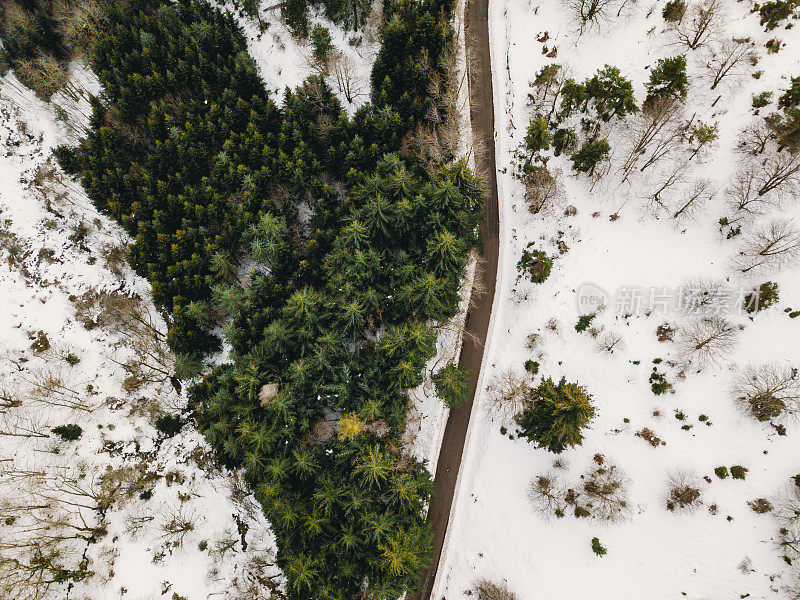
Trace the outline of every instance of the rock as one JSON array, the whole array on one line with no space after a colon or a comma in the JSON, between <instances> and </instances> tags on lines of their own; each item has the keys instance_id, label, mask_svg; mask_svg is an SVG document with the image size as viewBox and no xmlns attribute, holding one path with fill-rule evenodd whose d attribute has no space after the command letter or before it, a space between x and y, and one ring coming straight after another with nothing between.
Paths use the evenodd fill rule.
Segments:
<instances>
[{"instance_id":1,"label":"rock","mask_svg":"<svg viewBox=\"0 0 800 600\"><path fill-rule=\"evenodd\" d=\"M279 383L268 383L261 387L259 394L259 402L261 407L266 407L268 403L274 399L277 395L279 391Z\"/></svg>"}]
</instances>

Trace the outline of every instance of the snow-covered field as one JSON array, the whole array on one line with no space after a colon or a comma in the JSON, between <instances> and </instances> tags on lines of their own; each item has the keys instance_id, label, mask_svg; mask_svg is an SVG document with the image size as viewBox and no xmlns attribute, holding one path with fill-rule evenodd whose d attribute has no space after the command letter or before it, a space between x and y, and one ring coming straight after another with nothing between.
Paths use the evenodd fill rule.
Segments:
<instances>
[{"instance_id":1,"label":"snow-covered field","mask_svg":"<svg viewBox=\"0 0 800 600\"><path fill-rule=\"evenodd\" d=\"M745 2L723 2L717 39L750 36L760 57L757 67L747 64L712 91L707 77L708 47L690 51L677 45L661 16L664 3L630 2L617 19L614 5L609 21L580 35L566 3L556 0L494 0L490 5L501 220L502 263L480 397L485 408L493 391L485 389L510 368L534 386L541 376L580 382L592 395L598 412L581 446L556 455L500 433L501 425L514 434L513 422L484 410L475 418L465 454L446 548L433 598L459 598L481 578L505 582L518 598L579 599L711 599L787 597L784 587L797 583L798 571L785 563L777 546L778 525L773 513L757 514L746 503L762 497L775 504L800 467L798 422L786 422L786 434L739 411L729 393L737 371L747 365L776 361L800 363L800 319L790 318L788 311L800 308L800 271L796 268L772 268L743 274L731 265L749 231L776 217L800 220L800 206L791 198L742 221L742 235L727 239L720 233L719 218L730 214L725 200L740 157L733 152L741 131L756 120L751 105L752 94L772 90L773 103L798 73L800 38L794 29L765 33ZM622 184L615 171L629 134L623 125L613 126L611 171L593 185L585 176L576 177L566 157L551 158L547 166L564 171L565 200L555 209L532 216L513 172L513 157L532 115L528 102L529 84L544 64L562 63L579 82L608 63L632 80L638 104L642 105L649 69L660 58L686 53L690 86L684 117L719 123L719 141L705 154L685 163L686 147ZM677 340L699 317L675 309L679 287L698 279L717 282L733 297L766 281L778 282L781 302L753 317L737 309L722 316L735 326L735 346L707 365L683 361ZM582 491L581 476L597 466L596 454L626 475L629 508L618 522L574 517L570 506L562 519L535 510L528 497L529 483L540 474L553 474L563 487ZM556 258L550 278L539 286L517 277L516 262L530 241ZM701 503L691 511L667 510L668 479L681 470L697 480ZM700 180L707 180L708 200L693 214L672 218L682 200ZM605 296L605 307L583 334L574 330L580 314L590 311L577 302L590 294ZM679 184L660 197L666 208L646 199L676 170ZM655 366L673 387L664 395L653 395L649 378ZM746 466L746 479L718 478L715 467ZM658 342L655 329L666 322L673 326L675 342ZM763 44L774 36L787 43L778 53L767 53ZM528 358L540 362L539 376L530 379L522 365ZM654 447L636 433L648 428L665 443ZM596 536L608 552L596 557L589 542ZM599 348L619 339L611 353ZM578 211L567 217L567 205Z\"/></svg>"}]
</instances>

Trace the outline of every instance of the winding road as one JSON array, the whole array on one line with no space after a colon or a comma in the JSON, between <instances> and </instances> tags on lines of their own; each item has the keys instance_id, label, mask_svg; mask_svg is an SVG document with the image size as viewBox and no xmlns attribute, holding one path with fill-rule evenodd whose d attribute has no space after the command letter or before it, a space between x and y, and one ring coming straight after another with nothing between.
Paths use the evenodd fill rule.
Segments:
<instances>
[{"instance_id":1,"label":"winding road","mask_svg":"<svg viewBox=\"0 0 800 600\"><path fill-rule=\"evenodd\" d=\"M458 364L471 370L471 392L469 400L449 413L435 475L436 494L429 508L427 519L433 531L433 553L418 600L430 600L442 553L471 415L473 409L492 309L497 275L499 244L499 222L494 130L494 105L488 23L488 0L467 0L465 15L465 36L467 75L469 85L470 117L473 136L476 168L483 178L486 194L486 218L480 225L484 248L482 269L477 273L471 306L468 310L464 340Z\"/></svg>"}]
</instances>

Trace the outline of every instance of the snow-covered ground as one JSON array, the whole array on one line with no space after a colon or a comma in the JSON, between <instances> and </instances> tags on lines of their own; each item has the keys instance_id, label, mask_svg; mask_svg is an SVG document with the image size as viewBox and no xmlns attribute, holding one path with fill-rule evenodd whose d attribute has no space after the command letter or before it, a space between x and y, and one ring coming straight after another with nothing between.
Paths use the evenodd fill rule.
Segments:
<instances>
[{"instance_id":1,"label":"snow-covered ground","mask_svg":"<svg viewBox=\"0 0 800 600\"><path fill-rule=\"evenodd\" d=\"M487 407L488 386L509 368L523 378L526 359L540 362L540 376L581 382L592 395L598 412L581 446L557 456L501 433L504 424L513 435L514 424L483 409L471 428L434 598L460 598L480 578L506 582L519 598L577 599L776 598L799 576L783 560L776 545L777 525L772 514L756 514L746 502L765 497L773 502L800 468L797 422L788 422L786 436L742 413L731 400L730 389L736 370L748 364L776 361L800 362L800 319L791 319L786 309L800 309L800 272L797 268L773 269L747 278L730 266L743 238L724 239L717 220L726 213L726 193L739 159L732 152L742 129L754 121L751 95L769 89L777 99L800 63L800 40L794 29L764 33L748 3L724 2L721 37L750 35L761 60L712 90L706 76L707 49L687 50L674 45L661 16L664 3L630 2L619 17L579 36L566 4L558 0L493 0L490 9L503 255L481 395ZM585 176L576 177L565 157L551 159L548 166L563 170L566 198L560 206L544 214L530 215L523 197L523 185L513 177L513 157L532 115L528 103L529 84L542 66L554 62L565 65L579 82L609 63L631 79L640 105L650 68L658 59L686 52L690 85L685 116L719 124L719 140L703 159L687 162L675 200L703 178L715 193L691 219L674 219L666 210L652 210L646 200L669 173L663 166L622 185L612 171L593 186ZM735 295L769 280L779 283L780 303L752 318L738 310L724 317L741 328L732 351L704 367L682 364L676 343L657 341L656 327L668 322L678 331L698 318L675 310L676 290L689 281L703 278L719 282ZM528 500L529 482L540 474L554 473L563 486L581 490L581 476L594 467L597 453L626 474L629 504L627 514L617 523L572 516L545 518ZM692 511L666 510L667 480L678 470L695 474L703 503ZM518 279L516 262L529 242L557 257L550 278L540 286ZM577 301L590 292L606 296L606 308L593 321L594 332L577 333L574 327L582 310ZM770 218L800 218L797 202L790 201L742 224L742 235ZM674 387L671 393L655 396L648 381L654 365ZM714 468L737 465L748 468L745 480L717 478ZM619 154L626 144L623 126L615 126L609 139ZM654 447L635 434L647 427L665 443ZM787 43L778 54L767 53L763 44L774 36ZM594 555L589 544L596 536L609 552L603 557ZM618 336L621 340L610 354L598 348ZM539 335L530 349L529 335ZM578 211L567 217L567 205ZM557 47L556 58L545 56Z\"/></svg>"}]
</instances>

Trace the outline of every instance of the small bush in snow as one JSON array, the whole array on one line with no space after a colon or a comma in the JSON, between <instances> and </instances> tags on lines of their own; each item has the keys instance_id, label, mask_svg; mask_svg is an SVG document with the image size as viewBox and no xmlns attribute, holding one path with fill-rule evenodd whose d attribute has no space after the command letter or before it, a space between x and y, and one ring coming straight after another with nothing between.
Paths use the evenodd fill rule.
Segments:
<instances>
[{"instance_id":1,"label":"small bush in snow","mask_svg":"<svg viewBox=\"0 0 800 600\"><path fill-rule=\"evenodd\" d=\"M508 589L508 587L503 583L497 584L486 579L482 579L475 584L474 591L476 593L478 600L516 600L516 594Z\"/></svg>"},{"instance_id":2,"label":"small bush in snow","mask_svg":"<svg viewBox=\"0 0 800 600\"><path fill-rule=\"evenodd\" d=\"M686 5L685 0L669 0L662 11L662 16L666 22L680 22L682 19L686 11Z\"/></svg>"},{"instance_id":3,"label":"small bush in snow","mask_svg":"<svg viewBox=\"0 0 800 600\"><path fill-rule=\"evenodd\" d=\"M760 285L758 289L745 295L744 300L744 308L749 313L755 313L770 307L779 301L779 291L778 284L774 282L766 282Z\"/></svg>"},{"instance_id":4,"label":"small bush in snow","mask_svg":"<svg viewBox=\"0 0 800 600\"><path fill-rule=\"evenodd\" d=\"M582 332L586 330L589 326L594 318L597 316L596 313L588 313L580 316L575 326L575 330L578 332Z\"/></svg>"},{"instance_id":5,"label":"small bush in snow","mask_svg":"<svg viewBox=\"0 0 800 600\"><path fill-rule=\"evenodd\" d=\"M666 508L671 511L680 510L690 510L702 503L701 498L701 492L697 478L692 474L685 471L677 471L668 478L668 486Z\"/></svg>"},{"instance_id":6,"label":"small bush in snow","mask_svg":"<svg viewBox=\"0 0 800 600\"><path fill-rule=\"evenodd\" d=\"M773 505L768 499L764 498L759 498L754 500L747 502L748 506L755 512L758 514L762 514L773 511Z\"/></svg>"},{"instance_id":7,"label":"small bush in snow","mask_svg":"<svg viewBox=\"0 0 800 600\"><path fill-rule=\"evenodd\" d=\"M745 467L740 465L730 466L730 472L733 479L745 480L747 471L749 470Z\"/></svg>"},{"instance_id":8,"label":"small bush in snow","mask_svg":"<svg viewBox=\"0 0 800 600\"><path fill-rule=\"evenodd\" d=\"M714 472L718 478L723 479L727 478L729 476L729 472L727 467L725 466L721 466L714 469Z\"/></svg>"},{"instance_id":9,"label":"small bush in snow","mask_svg":"<svg viewBox=\"0 0 800 600\"><path fill-rule=\"evenodd\" d=\"M597 537L594 537L591 541L591 547L593 552L598 556L603 556L607 553L607 549L602 545Z\"/></svg>"},{"instance_id":10,"label":"small bush in snow","mask_svg":"<svg viewBox=\"0 0 800 600\"><path fill-rule=\"evenodd\" d=\"M537 283L542 283L548 278L552 268L552 259L544 252L540 250L532 250L524 249L521 257L517 264L517 269L520 273L524 273L529 276L532 282Z\"/></svg>"},{"instance_id":11,"label":"small bush in snow","mask_svg":"<svg viewBox=\"0 0 800 600\"><path fill-rule=\"evenodd\" d=\"M82 434L82 428L76 424L67 424L59 426L53 428L51 431L65 441L74 441L79 439Z\"/></svg>"},{"instance_id":12,"label":"small bush in snow","mask_svg":"<svg viewBox=\"0 0 800 600\"><path fill-rule=\"evenodd\" d=\"M749 366L741 370L734 380L732 395L742 411L749 414L758 420L764 422L794 414L800 410L800 380L797 369L788 364L771 363L757 366Z\"/></svg>"}]
</instances>

